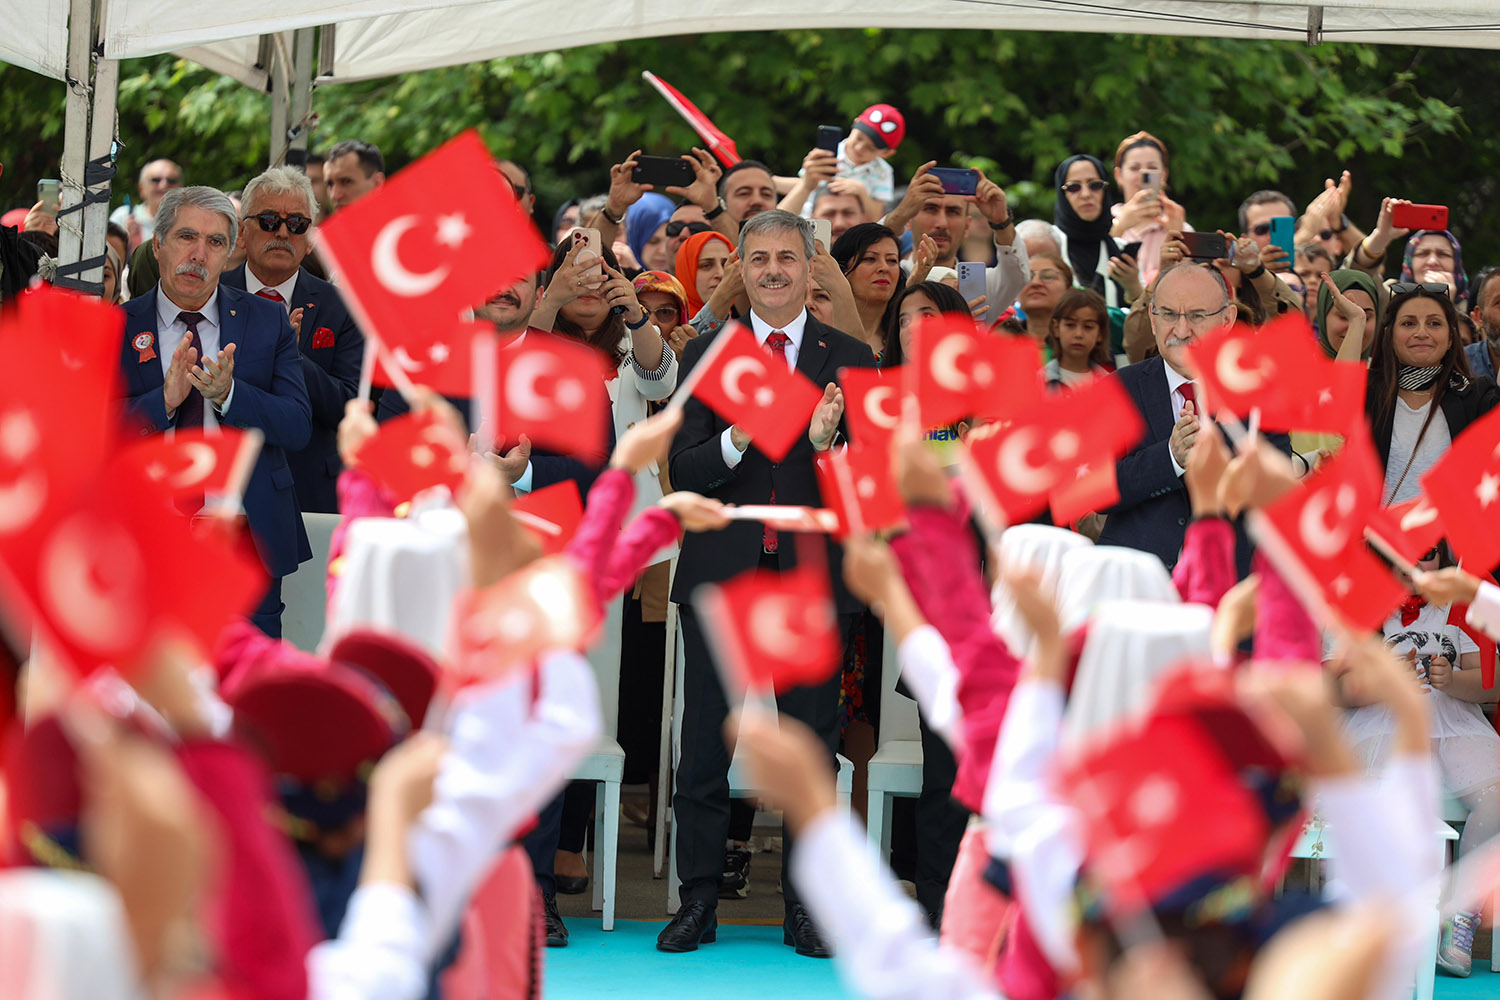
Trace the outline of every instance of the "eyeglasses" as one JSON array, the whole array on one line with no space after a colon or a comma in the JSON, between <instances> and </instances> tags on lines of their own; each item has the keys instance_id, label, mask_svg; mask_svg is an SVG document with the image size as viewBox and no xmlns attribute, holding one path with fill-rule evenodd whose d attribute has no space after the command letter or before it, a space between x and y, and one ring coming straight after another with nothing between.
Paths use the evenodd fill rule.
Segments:
<instances>
[{"instance_id":1,"label":"eyeglasses","mask_svg":"<svg viewBox=\"0 0 1500 1000\"><path fill-rule=\"evenodd\" d=\"M680 312L678 308L674 306L663 306L648 311L650 315L660 322L675 325L680 316Z\"/></svg>"},{"instance_id":2,"label":"eyeglasses","mask_svg":"<svg viewBox=\"0 0 1500 1000\"><path fill-rule=\"evenodd\" d=\"M1179 312L1167 309L1152 308L1152 313L1169 328L1175 327L1179 321L1185 319L1190 327L1200 328L1207 324L1210 320L1224 313L1227 309L1227 305L1213 311L1199 310L1193 310L1186 312Z\"/></svg>"},{"instance_id":3,"label":"eyeglasses","mask_svg":"<svg viewBox=\"0 0 1500 1000\"><path fill-rule=\"evenodd\" d=\"M149 184L156 185L162 185L172 187L177 186L181 184L181 178L176 176L154 176L146 178Z\"/></svg>"},{"instance_id":4,"label":"eyeglasses","mask_svg":"<svg viewBox=\"0 0 1500 1000\"><path fill-rule=\"evenodd\" d=\"M286 226L288 231L291 235L301 235L306 233L312 221L309 217L301 215L282 216L274 212L263 212L249 217L256 221L261 229L267 233L276 233L283 222Z\"/></svg>"},{"instance_id":5,"label":"eyeglasses","mask_svg":"<svg viewBox=\"0 0 1500 1000\"><path fill-rule=\"evenodd\" d=\"M1074 181L1061 185L1061 190L1069 194L1077 194L1086 186L1090 192L1096 192L1101 191L1107 186L1105 181L1100 180L1093 180L1086 182L1082 182Z\"/></svg>"},{"instance_id":6,"label":"eyeglasses","mask_svg":"<svg viewBox=\"0 0 1500 1000\"><path fill-rule=\"evenodd\" d=\"M1390 286L1391 296L1397 296L1425 292L1435 295L1446 296L1449 291L1449 286L1444 283L1415 283L1397 282Z\"/></svg>"},{"instance_id":7,"label":"eyeglasses","mask_svg":"<svg viewBox=\"0 0 1500 1000\"><path fill-rule=\"evenodd\" d=\"M675 220L667 223L665 233L668 238L676 238L685 231L691 234L711 231L711 226L696 220Z\"/></svg>"}]
</instances>

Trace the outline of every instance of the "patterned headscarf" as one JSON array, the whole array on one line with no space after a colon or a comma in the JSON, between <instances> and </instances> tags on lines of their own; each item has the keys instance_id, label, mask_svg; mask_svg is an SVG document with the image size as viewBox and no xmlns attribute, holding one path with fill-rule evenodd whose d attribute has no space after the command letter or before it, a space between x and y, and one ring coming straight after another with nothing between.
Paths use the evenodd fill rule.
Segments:
<instances>
[{"instance_id":1,"label":"patterned headscarf","mask_svg":"<svg viewBox=\"0 0 1500 1000\"><path fill-rule=\"evenodd\" d=\"M676 277L663 271L648 270L642 272L634 278L633 286L637 294L645 292L659 292L672 296L679 311L679 323L686 323L692 318L687 311L688 306L687 295L683 285Z\"/></svg>"},{"instance_id":2,"label":"patterned headscarf","mask_svg":"<svg viewBox=\"0 0 1500 1000\"><path fill-rule=\"evenodd\" d=\"M1452 246L1454 254L1454 301L1467 303L1468 299L1468 281L1464 270L1461 246L1459 241L1449 230L1418 230L1411 233L1405 248L1400 278L1401 282L1417 282L1412 266L1415 249L1425 236L1438 235L1449 241Z\"/></svg>"}]
</instances>

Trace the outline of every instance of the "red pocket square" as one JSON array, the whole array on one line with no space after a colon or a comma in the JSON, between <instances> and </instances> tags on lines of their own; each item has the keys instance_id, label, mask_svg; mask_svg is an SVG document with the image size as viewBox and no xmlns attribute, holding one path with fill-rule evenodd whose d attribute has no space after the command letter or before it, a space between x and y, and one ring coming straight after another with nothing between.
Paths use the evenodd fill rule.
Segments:
<instances>
[{"instance_id":1,"label":"red pocket square","mask_svg":"<svg viewBox=\"0 0 1500 1000\"><path fill-rule=\"evenodd\" d=\"M335 346L335 338L334 333L330 328L324 327L320 327L315 330L312 345L312 349L330 348Z\"/></svg>"}]
</instances>

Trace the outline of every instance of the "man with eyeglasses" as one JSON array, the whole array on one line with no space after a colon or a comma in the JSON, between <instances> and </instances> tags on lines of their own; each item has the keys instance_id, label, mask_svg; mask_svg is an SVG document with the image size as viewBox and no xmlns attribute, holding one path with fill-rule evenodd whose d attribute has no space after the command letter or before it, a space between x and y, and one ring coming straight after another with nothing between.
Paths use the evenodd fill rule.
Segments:
<instances>
[{"instance_id":1,"label":"man with eyeglasses","mask_svg":"<svg viewBox=\"0 0 1500 1000\"><path fill-rule=\"evenodd\" d=\"M144 435L230 426L261 431L265 439L243 497L244 515L271 583L251 621L272 638L281 637L281 579L313 555L297 506L287 454L306 448L311 431L311 410L293 329L283 308L220 281L236 240L239 221L232 202L221 190L199 186L174 189L161 201L153 243L160 268L160 283L125 305L124 339L120 361L128 424ZM196 517L207 498L177 501L185 514ZM213 566L202 567L205 585L213 585Z\"/></svg>"},{"instance_id":2,"label":"man with eyeglasses","mask_svg":"<svg viewBox=\"0 0 1500 1000\"><path fill-rule=\"evenodd\" d=\"M1097 544L1126 546L1154 554L1171 570L1178 560L1189 520L1212 513L1193 509L1183 480L1192 447L1206 424L1200 419L1197 389L1188 349L1196 340L1233 323L1238 313L1223 279L1212 269L1185 262L1166 269L1158 278L1149 304L1151 324L1158 354L1119 370L1116 375L1135 403L1147 428L1141 442L1115 465L1120 498L1108 515ZM1240 577L1248 574L1251 546L1241 526L1238 530L1237 566ZM1288 436L1268 435L1268 441L1285 452L1291 448ZM1210 433L1219 431L1210 421Z\"/></svg>"},{"instance_id":3,"label":"man with eyeglasses","mask_svg":"<svg viewBox=\"0 0 1500 1000\"><path fill-rule=\"evenodd\" d=\"M310 273L303 264L309 253L310 230L318 216L315 193L308 177L293 167L271 168L252 180L243 190L240 238L246 250L246 263L225 272L221 282L281 305L297 335L303 377L312 410L312 431L307 447L287 454L300 511L338 513L337 480L342 468L336 443L336 432L347 402L357 394L365 340L334 286Z\"/></svg>"},{"instance_id":4,"label":"man with eyeglasses","mask_svg":"<svg viewBox=\"0 0 1500 1000\"><path fill-rule=\"evenodd\" d=\"M138 190L140 202L132 206L128 202L116 208L109 220L126 228L129 237L129 245L132 250L142 242L150 240L154 234L157 212L163 198L168 192L182 185L182 170L176 163L168 159L156 159L143 166L138 177Z\"/></svg>"}]
</instances>

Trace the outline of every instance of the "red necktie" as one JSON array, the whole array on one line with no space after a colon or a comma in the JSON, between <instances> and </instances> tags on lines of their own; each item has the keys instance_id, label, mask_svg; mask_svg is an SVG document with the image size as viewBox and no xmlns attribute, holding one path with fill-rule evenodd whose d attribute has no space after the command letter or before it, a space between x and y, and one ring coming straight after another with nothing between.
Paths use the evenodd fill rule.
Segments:
<instances>
[{"instance_id":1,"label":"red necktie","mask_svg":"<svg viewBox=\"0 0 1500 1000\"><path fill-rule=\"evenodd\" d=\"M782 331L774 331L768 335L765 346L785 364L787 346L790 342L790 338ZM779 543L778 530L769 524L765 524L763 528L763 551L768 554L778 553ZM775 491L773 486L769 503L774 505L776 501Z\"/></svg>"},{"instance_id":2,"label":"red necktie","mask_svg":"<svg viewBox=\"0 0 1500 1000\"><path fill-rule=\"evenodd\" d=\"M284 299L275 288L265 287L256 292L257 296L279 303L284 302Z\"/></svg>"},{"instance_id":3,"label":"red necktie","mask_svg":"<svg viewBox=\"0 0 1500 1000\"><path fill-rule=\"evenodd\" d=\"M1177 391L1187 403L1193 403L1196 413L1196 385L1192 382L1184 382Z\"/></svg>"}]
</instances>

